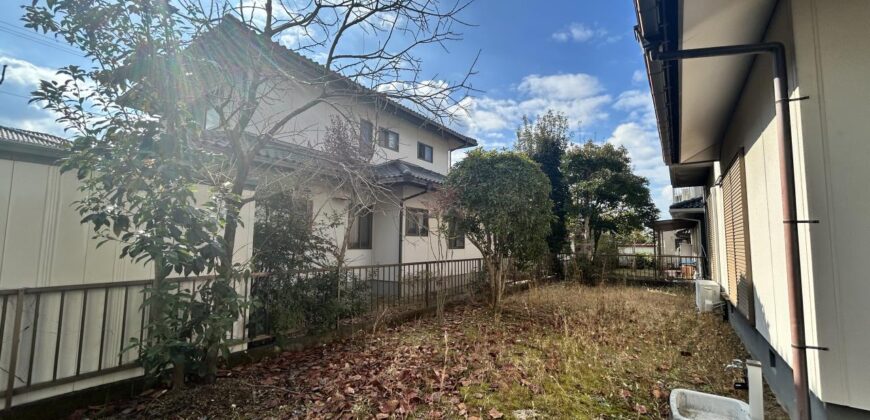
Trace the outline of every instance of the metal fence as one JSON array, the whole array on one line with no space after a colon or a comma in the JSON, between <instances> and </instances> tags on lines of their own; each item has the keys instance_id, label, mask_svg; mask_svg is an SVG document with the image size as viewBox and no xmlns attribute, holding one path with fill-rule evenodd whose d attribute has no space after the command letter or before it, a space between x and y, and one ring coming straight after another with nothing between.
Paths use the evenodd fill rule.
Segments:
<instances>
[{"instance_id":1,"label":"metal fence","mask_svg":"<svg viewBox=\"0 0 870 420\"><path fill-rule=\"evenodd\" d=\"M636 282L640 281L653 282L674 282L685 281L704 277L706 262L705 257L693 256L661 255L642 254L608 254L604 255L598 255L591 259L575 255L563 259L568 271L584 271L585 280L596 282L610 282L617 281Z\"/></svg>"},{"instance_id":2,"label":"metal fence","mask_svg":"<svg viewBox=\"0 0 870 420\"><path fill-rule=\"evenodd\" d=\"M118 379L126 379L121 372L130 371L129 377L141 374L136 372L138 353L129 347L131 338L143 339L149 310L143 303L152 280L131 281L0 290L0 384L5 401L4 408L9 408L15 396L67 385L66 390L76 389L73 383L91 379L94 384L106 382L98 378L115 375ZM178 284L183 289L196 290L214 277L208 276L167 279ZM227 334L231 337L244 337L247 311ZM250 279L236 281L236 287L246 298Z\"/></svg>"},{"instance_id":3,"label":"metal fence","mask_svg":"<svg viewBox=\"0 0 870 420\"><path fill-rule=\"evenodd\" d=\"M151 280L0 290L0 390L5 398L4 408L17 404L86 387L142 375L137 363L138 351L128 346L132 337L143 339L149 314L147 306L143 305ZM303 299L315 299L314 304L331 304L340 299L342 308L329 322L335 326L370 321L388 311L394 315L425 309L475 295L485 288L484 265L481 259L467 259L349 267L337 271L333 269L299 271L280 278L268 275L256 275L236 283L237 290L246 298L269 299L278 293L295 285L316 285L318 281L326 281L326 292L315 289L302 290ZM695 257L631 255L601 255L588 262L575 255L561 255L558 260L563 274L570 279L599 280L689 280L703 267L703 259ZM245 309L227 336L259 343L267 342L277 334L293 334L285 328L280 330L268 305L259 305L253 309ZM507 286L516 286L553 277L553 261L521 266L504 260ZM169 279L189 291L195 291L214 277L203 276ZM299 334L311 334L311 326L302 321L295 332ZM242 345L234 349L241 350L248 346Z\"/></svg>"},{"instance_id":4,"label":"metal fence","mask_svg":"<svg viewBox=\"0 0 870 420\"><path fill-rule=\"evenodd\" d=\"M146 332L149 313L147 306L143 305L151 280L130 281L0 290L0 391L5 399L4 408L22 403L88 386L139 376L137 349L129 347L131 337L142 339ZM354 292L356 309L336 322L345 324L371 319L375 314L386 309L398 313L434 307L440 299L448 301L472 294L481 288L483 263L478 259L468 259L399 264L347 267L338 272L327 270L308 270L292 274L292 282L311 282L327 273L335 273L339 293L346 291ZM229 338L261 342L275 332L270 324L269 315L247 308L227 334ZM236 288L246 299L277 278L267 275L256 275L251 278L237 281ZM169 279L187 291L196 291L214 277L208 276ZM258 316L261 322L256 323L250 318ZM234 348L241 351L248 346L242 345Z\"/></svg>"},{"instance_id":5,"label":"metal fence","mask_svg":"<svg viewBox=\"0 0 870 420\"><path fill-rule=\"evenodd\" d=\"M279 315L296 310L302 312L306 304L321 306L320 310L327 312L329 306L341 306L340 311L318 321L332 325L351 324L373 320L388 311L392 314L401 314L434 307L439 304L470 296L481 290L483 283L483 265L481 259L463 259L410 263L348 267L337 271L333 269L309 270L255 279L251 288L251 296L265 304L253 312L248 327L248 339L259 344L277 335L285 337L310 333L317 326L300 314L291 324L274 319ZM287 296L288 291L294 292L291 296Z\"/></svg>"}]
</instances>

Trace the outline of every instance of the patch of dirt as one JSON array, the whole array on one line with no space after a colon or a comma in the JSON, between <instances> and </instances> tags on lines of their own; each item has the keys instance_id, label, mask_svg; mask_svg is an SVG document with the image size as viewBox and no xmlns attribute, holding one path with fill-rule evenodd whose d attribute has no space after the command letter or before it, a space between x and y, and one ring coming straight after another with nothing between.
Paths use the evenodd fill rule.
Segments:
<instances>
[{"instance_id":1,"label":"patch of dirt","mask_svg":"<svg viewBox=\"0 0 870 420\"><path fill-rule=\"evenodd\" d=\"M699 315L694 311L690 289L657 290L637 287L554 285L510 296L497 316L486 308L464 306L448 311L442 321L430 318L409 322L397 327L298 352L285 352L270 359L224 372L215 384L197 386L178 392L151 391L133 400L79 410L73 417L210 419L215 418L454 418L481 419L512 418L668 418L668 398L671 388L687 388L745 399L745 392L732 389L737 374L723 369L732 359L748 357L728 324L709 314ZM786 418L768 393L767 419Z\"/></svg>"}]
</instances>

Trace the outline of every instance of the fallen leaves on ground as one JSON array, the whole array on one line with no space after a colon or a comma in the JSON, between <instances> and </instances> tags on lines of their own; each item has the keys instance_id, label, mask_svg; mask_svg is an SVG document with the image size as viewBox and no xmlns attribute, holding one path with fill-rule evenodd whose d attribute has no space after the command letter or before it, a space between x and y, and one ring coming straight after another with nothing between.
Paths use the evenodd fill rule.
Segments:
<instances>
[{"instance_id":1,"label":"fallen leaves on ground","mask_svg":"<svg viewBox=\"0 0 870 420\"><path fill-rule=\"evenodd\" d=\"M441 321L431 318L412 321L396 327L297 352L285 352L268 359L223 373L215 384L195 386L178 392L149 391L134 399L77 411L79 417L199 418L377 418L441 418L496 419L513 417L564 418L668 418L668 398L671 388L689 388L746 399L742 392L731 389L735 374L722 369L731 359L747 357L730 327L712 315L695 314L690 290L674 289L661 293L638 287L554 285L510 296L497 316L484 307L464 306L447 312ZM768 410L767 418L785 418L775 407Z\"/></svg>"}]
</instances>

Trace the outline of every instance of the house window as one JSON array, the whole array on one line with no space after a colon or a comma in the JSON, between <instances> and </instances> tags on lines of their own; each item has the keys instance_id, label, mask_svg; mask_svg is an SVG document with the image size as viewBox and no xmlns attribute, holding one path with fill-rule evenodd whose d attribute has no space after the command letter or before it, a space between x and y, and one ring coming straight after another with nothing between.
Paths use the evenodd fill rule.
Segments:
<instances>
[{"instance_id":1,"label":"house window","mask_svg":"<svg viewBox=\"0 0 870 420\"><path fill-rule=\"evenodd\" d=\"M379 146L387 148L395 151L399 151L399 137L398 133L389 130L381 129L379 135Z\"/></svg>"},{"instance_id":2,"label":"house window","mask_svg":"<svg viewBox=\"0 0 870 420\"><path fill-rule=\"evenodd\" d=\"M433 148L430 146L423 143L418 143L418 158L425 161L429 162L433 162Z\"/></svg>"},{"instance_id":3,"label":"house window","mask_svg":"<svg viewBox=\"0 0 870 420\"><path fill-rule=\"evenodd\" d=\"M405 235L407 236L428 236L429 228L429 215L428 210L422 209L408 209L406 212L406 219L407 219Z\"/></svg>"},{"instance_id":4,"label":"house window","mask_svg":"<svg viewBox=\"0 0 870 420\"><path fill-rule=\"evenodd\" d=\"M357 216L350 231L350 235L348 247L350 249L372 249L372 237L373 215L370 210L366 210Z\"/></svg>"},{"instance_id":5,"label":"house window","mask_svg":"<svg viewBox=\"0 0 870 420\"><path fill-rule=\"evenodd\" d=\"M452 217L448 219L448 249L465 249L465 237L464 232L462 232L457 224L457 220Z\"/></svg>"},{"instance_id":6,"label":"house window","mask_svg":"<svg viewBox=\"0 0 870 420\"><path fill-rule=\"evenodd\" d=\"M208 108L205 113L204 128L207 130L218 128L220 124L220 118L219 114L216 109L212 108Z\"/></svg>"},{"instance_id":7,"label":"house window","mask_svg":"<svg viewBox=\"0 0 870 420\"><path fill-rule=\"evenodd\" d=\"M373 125L370 121L366 120L360 120L360 141L362 145L371 145L373 140L373 129L374 129Z\"/></svg>"}]
</instances>

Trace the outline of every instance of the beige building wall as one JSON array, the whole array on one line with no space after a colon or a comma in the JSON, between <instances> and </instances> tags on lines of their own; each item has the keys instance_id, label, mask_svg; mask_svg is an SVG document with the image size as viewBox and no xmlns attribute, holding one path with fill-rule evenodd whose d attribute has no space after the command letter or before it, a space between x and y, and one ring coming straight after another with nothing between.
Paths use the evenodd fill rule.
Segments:
<instances>
[{"instance_id":1,"label":"beige building wall","mask_svg":"<svg viewBox=\"0 0 870 420\"><path fill-rule=\"evenodd\" d=\"M91 226L80 223L81 218L73 202L83 197L74 173L61 174L56 165L0 159L0 285L0 289L10 289L120 282L153 279L153 270L149 264L137 264L128 259L119 259L121 243L109 242L98 248ZM33 294L23 299L22 338L16 372L16 387L24 385L28 381L35 384L49 380L54 376L54 356L58 354L56 376L61 378L102 369L110 369L135 359L135 350L119 355L130 337L138 337L141 329L141 313L131 309L142 306L142 287L133 287L126 291L121 287L108 290L94 289L87 293L87 304L82 291L64 293L62 335L58 340L61 292L44 293L38 303ZM19 404L48 396L140 375L141 369L131 369L16 396L12 404ZM13 322L17 301L14 295L4 299L6 314L0 361L0 383L5 384L11 355ZM243 207L241 216L244 224L237 238L235 261L243 264L251 259L254 204ZM233 328L237 338L243 333L243 323L240 319ZM196 192L201 201L209 195L206 187ZM131 316L123 317L125 301ZM103 319L105 319L105 333L101 334ZM77 364L79 351L83 357ZM80 325L86 326L82 335Z\"/></svg>"},{"instance_id":2,"label":"beige building wall","mask_svg":"<svg viewBox=\"0 0 870 420\"><path fill-rule=\"evenodd\" d=\"M430 230L429 235L424 237L405 236L402 231L403 243L403 251L402 260L406 263L420 262L436 260L450 260L476 258L481 258L480 252L466 237L464 249L449 249L447 245L447 233L441 230L442 224L446 229L446 222L435 217L433 210L437 207L432 193L428 193L405 201L405 208L421 208L430 210L429 226ZM410 191L405 193L406 197L411 195L414 189L405 189Z\"/></svg>"},{"instance_id":3,"label":"beige building wall","mask_svg":"<svg viewBox=\"0 0 870 420\"><path fill-rule=\"evenodd\" d=\"M779 3L765 40L782 42L786 45L790 79L798 216L799 220L820 220L818 224L799 224L799 235L806 316L807 344L831 348L827 351L808 350L810 387L824 401L867 410L870 406L870 366L865 358L870 354L870 304L870 276L866 267L866 253L870 248L870 190L866 184L870 177L870 142L866 139L870 128L870 109L866 103L870 95L870 55L864 42L870 37L870 3L862 0L837 1L797 0ZM771 59L761 55L755 60L724 138L720 159L713 171L718 178L738 153L744 152L753 283L755 290L755 328L767 339L779 355L791 364L789 309L785 276L782 203L780 194L779 155L774 115ZM721 189L711 185L711 198L721 212ZM720 279L725 277L724 259L720 258ZM716 228L723 239L724 226L719 222ZM719 241L719 255L723 255L724 244Z\"/></svg>"},{"instance_id":4,"label":"beige building wall","mask_svg":"<svg viewBox=\"0 0 870 420\"><path fill-rule=\"evenodd\" d=\"M332 98L305 111L286 124L275 137L279 140L315 148L321 148L326 129L329 125L332 117L344 117L356 124L363 119L370 121L375 127L375 142L377 142L377 129L383 128L399 133L399 151L377 146L373 159L375 164L396 159L400 159L442 174L447 174L450 166L450 151L461 146L460 142L441 135L431 130L412 123L406 118L389 111L376 108L369 104L347 98ZM255 119L255 129L266 131L289 113L316 97L316 92L309 86L293 81L289 81L269 94L269 100L261 104ZM417 153L418 141L433 147L433 163L418 158ZM353 128L358 130L358 125Z\"/></svg>"},{"instance_id":5,"label":"beige building wall","mask_svg":"<svg viewBox=\"0 0 870 420\"><path fill-rule=\"evenodd\" d=\"M868 140L870 108L867 104L870 93L870 55L866 43L870 33L870 3L862 0L823 1L819 0L793 0L791 10L795 35L796 90L792 97L809 96L807 100L796 102L794 128L799 135L795 158L799 163L798 213L800 218L821 220L818 225L803 225L801 240L805 275L812 279L805 291L805 299L813 316L808 321L808 344L830 347L830 351L809 351L810 368L817 374L811 380L811 385L820 392L823 400L870 411L870 364L866 361L870 352L870 275L867 270L866 253L870 248L870 190L867 183L870 178L870 144Z\"/></svg>"}]
</instances>

